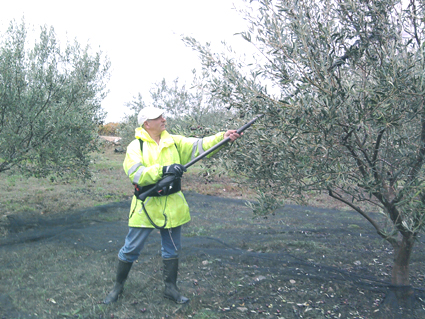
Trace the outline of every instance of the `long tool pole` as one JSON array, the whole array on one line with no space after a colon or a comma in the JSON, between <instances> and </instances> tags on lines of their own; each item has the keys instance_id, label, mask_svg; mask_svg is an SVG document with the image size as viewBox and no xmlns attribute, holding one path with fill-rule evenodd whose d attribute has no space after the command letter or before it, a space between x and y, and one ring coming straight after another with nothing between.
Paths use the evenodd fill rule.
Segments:
<instances>
[{"instance_id":1,"label":"long tool pole","mask_svg":"<svg viewBox=\"0 0 425 319\"><path fill-rule=\"evenodd\" d=\"M187 169L194 164L208 155L212 152L216 150L230 141L230 140L229 136L227 138L218 143L203 153L186 164L183 166ZM255 122L259 119L265 115L261 114L255 118L238 129L237 131L238 135L248 128Z\"/></svg>"},{"instance_id":2,"label":"long tool pole","mask_svg":"<svg viewBox=\"0 0 425 319\"><path fill-rule=\"evenodd\" d=\"M156 185L156 186L139 195L138 198L143 201L151 194L171 185L175 178L176 177L172 175L168 175L161 179ZM212 152L216 150L231 140L228 136L227 138L223 140L206 151L185 165L183 167L187 168L191 166ZM239 134L241 133L249 127L256 121L265 115L263 113L255 118L238 129L237 132Z\"/></svg>"}]
</instances>

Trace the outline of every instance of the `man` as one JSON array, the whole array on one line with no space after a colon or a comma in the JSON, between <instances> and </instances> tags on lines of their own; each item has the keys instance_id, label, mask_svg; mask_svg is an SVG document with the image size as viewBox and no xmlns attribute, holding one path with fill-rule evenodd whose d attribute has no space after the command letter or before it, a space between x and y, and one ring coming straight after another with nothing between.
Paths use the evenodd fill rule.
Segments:
<instances>
[{"instance_id":1,"label":"man","mask_svg":"<svg viewBox=\"0 0 425 319\"><path fill-rule=\"evenodd\" d=\"M126 173L132 182L141 193L159 181L165 176L175 176L175 182L168 188L155 193L143 202L135 196L133 197L129 216L129 231L125 239L125 243L118 254L118 265L115 284L112 290L103 302L107 304L117 301L119 295L122 291L133 262L138 258L149 235L155 227L160 229L161 239L161 253L163 260L164 297L168 298L178 303L185 303L190 300L180 293L176 285L178 269L178 259L181 248L181 226L190 221L189 207L180 189L180 178L186 169L183 165L187 163L227 137L232 141L240 137L236 130L230 130L200 139L194 138L188 138L178 135L170 135L166 130L166 120L161 109L150 107L146 107L139 113L138 122L141 126L136 129L135 135L136 139L129 144L123 166Z\"/></svg>"}]
</instances>

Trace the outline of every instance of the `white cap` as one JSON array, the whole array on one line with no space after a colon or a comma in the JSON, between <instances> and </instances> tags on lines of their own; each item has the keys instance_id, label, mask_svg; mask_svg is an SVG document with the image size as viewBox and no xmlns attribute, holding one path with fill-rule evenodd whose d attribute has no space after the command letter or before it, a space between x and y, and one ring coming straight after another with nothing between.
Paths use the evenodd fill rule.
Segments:
<instances>
[{"instance_id":1,"label":"white cap","mask_svg":"<svg viewBox=\"0 0 425 319\"><path fill-rule=\"evenodd\" d=\"M147 120L151 119L155 119L162 115L164 112L163 110L155 107L144 107L140 112L138 116L138 121L139 125L143 125L143 123Z\"/></svg>"}]
</instances>

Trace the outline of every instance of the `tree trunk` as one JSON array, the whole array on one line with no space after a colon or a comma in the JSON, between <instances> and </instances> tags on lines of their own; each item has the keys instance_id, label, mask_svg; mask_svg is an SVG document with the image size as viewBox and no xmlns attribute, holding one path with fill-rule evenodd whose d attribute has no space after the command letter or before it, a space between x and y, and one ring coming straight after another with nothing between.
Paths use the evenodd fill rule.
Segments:
<instances>
[{"instance_id":1,"label":"tree trunk","mask_svg":"<svg viewBox=\"0 0 425 319\"><path fill-rule=\"evenodd\" d=\"M399 246L394 248L395 252L394 263L392 273L392 277L391 281L394 286L410 286L409 271L409 264L412 251L414 243L414 238L412 234L407 236L403 236Z\"/></svg>"},{"instance_id":2,"label":"tree trunk","mask_svg":"<svg viewBox=\"0 0 425 319\"><path fill-rule=\"evenodd\" d=\"M394 262L391 281L392 285L385 299L383 306L383 310L387 310L390 315L395 311L402 309L412 310L414 306L415 300L414 289L410 286L409 271L409 263L414 243L414 234L403 235L401 242L397 245L393 246L395 253Z\"/></svg>"}]
</instances>

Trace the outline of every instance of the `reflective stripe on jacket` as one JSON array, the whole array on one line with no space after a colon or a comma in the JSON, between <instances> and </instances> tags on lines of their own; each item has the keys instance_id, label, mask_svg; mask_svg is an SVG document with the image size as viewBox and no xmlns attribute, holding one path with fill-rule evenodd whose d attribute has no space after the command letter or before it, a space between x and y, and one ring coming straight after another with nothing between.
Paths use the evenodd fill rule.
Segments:
<instances>
[{"instance_id":1,"label":"reflective stripe on jacket","mask_svg":"<svg viewBox=\"0 0 425 319\"><path fill-rule=\"evenodd\" d=\"M154 184L162 178L162 167L176 163L184 165L216 144L223 140L224 132L219 133L215 135L202 138L189 138L178 135L170 135L167 131L163 131L161 135L159 146L142 127L138 127L135 134L136 139L131 142L128 146L126 156L123 165L124 170L131 182L143 186ZM167 224L164 228L171 228L179 226L190 221L189 208L183 194L180 190L179 192L167 196L153 197L148 197L144 202L146 210L155 224L161 226L165 223L163 213L167 216ZM155 227L151 224L142 208L142 203L133 196L130 212L129 227L145 227L152 228ZM143 141L143 155L140 148L139 138ZM217 150L208 155L208 157L217 152Z\"/></svg>"}]
</instances>

